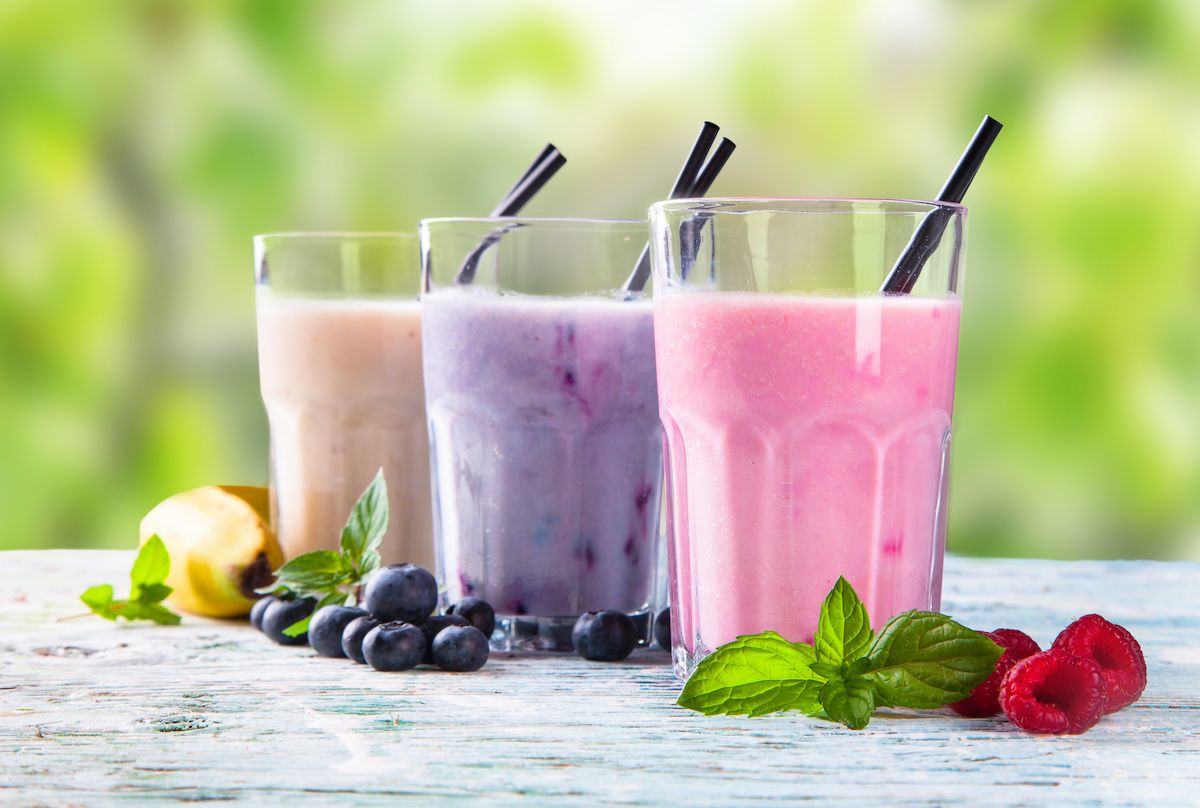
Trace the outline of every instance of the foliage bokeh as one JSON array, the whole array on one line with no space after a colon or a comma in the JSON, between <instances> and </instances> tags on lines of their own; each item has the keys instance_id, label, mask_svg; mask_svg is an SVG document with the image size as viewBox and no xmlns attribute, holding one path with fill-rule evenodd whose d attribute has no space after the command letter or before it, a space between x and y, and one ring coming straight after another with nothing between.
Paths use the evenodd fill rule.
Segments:
<instances>
[{"instance_id":1,"label":"foliage bokeh","mask_svg":"<svg viewBox=\"0 0 1200 808\"><path fill-rule=\"evenodd\" d=\"M1167 0L806 2L437 2L200 2L0 2L0 547L129 546L141 513L173 491L211 482L262 482L268 434L257 392L250 257L252 233L296 229L412 229L421 216L482 214L542 143L553 138L571 162L530 208L530 213L636 217L668 188L680 153L703 118L715 119L740 146L713 195L928 196L985 111L1008 125L968 198L972 213L950 515L950 547L959 552L1067 557L1200 557L1200 48L1200 6Z\"/></svg>"}]
</instances>

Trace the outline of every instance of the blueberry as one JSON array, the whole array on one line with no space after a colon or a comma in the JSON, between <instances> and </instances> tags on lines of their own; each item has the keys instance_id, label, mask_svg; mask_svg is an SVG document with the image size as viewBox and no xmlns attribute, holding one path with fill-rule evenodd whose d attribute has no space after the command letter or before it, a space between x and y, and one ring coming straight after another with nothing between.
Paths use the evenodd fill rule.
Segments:
<instances>
[{"instance_id":1,"label":"blueberry","mask_svg":"<svg viewBox=\"0 0 1200 808\"><path fill-rule=\"evenodd\" d=\"M654 623L653 631L654 637L660 647L669 652L672 650L671 628L671 614L669 608L659 613Z\"/></svg>"},{"instance_id":2,"label":"blueberry","mask_svg":"<svg viewBox=\"0 0 1200 808\"><path fill-rule=\"evenodd\" d=\"M446 613L460 615L476 628L480 630L485 636L490 638L495 629L495 612L492 606L486 601L478 597L468 596L449 608Z\"/></svg>"},{"instance_id":3,"label":"blueberry","mask_svg":"<svg viewBox=\"0 0 1200 808\"><path fill-rule=\"evenodd\" d=\"M353 620L367 614L363 609L338 605L329 605L315 612L310 623L308 631L309 645L321 656L336 658L346 657L341 642L345 627Z\"/></svg>"},{"instance_id":4,"label":"blueberry","mask_svg":"<svg viewBox=\"0 0 1200 808\"><path fill-rule=\"evenodd\" d=\"M433 645L432 656L434 662L441 670L456 672L465 672L478 670L486 663L489 653L488 639L481 631L473 626L448 626L438 633Z\"/></svg>"},{"instance_id":5,"label":"blueberry","mask_svg":"<svg viewBox=\"0 0 1200 808\"><path fill-rule=\"evenodd\" d=\"M421 626L426 642L425 652L422 661L424 663L433 663L432 654L433 644L438 633L450 626L467 626L471 624L463 617L457 614L433 615Z\"/></svg>"},{"instance_id":6,"label":"blueberry","mask_svg":"<svg viewBox=\"0 0 1200 808\"><path fill-rule=\"evenodd\" d=\"M589 612L580 616L576 622L572 634L572 641L577 652L584 658L596 661L619 661L625 659L631 653L637 642L637 631L634 623L628 615L614 610L605 610L598 612Z\"/></svg>"},{"instance_id":7,"label":"blueberry","mask_svg":"<svg viewBox=\"0 0 1200 808\"><path fill-rule=\"evenodd\" d=\"M400 621L419 624L428 618L435 608L438 596L436 579L427 570L412 564L390 565L377 570L367 579L364 591L364 604L368 612L382 621Z\"/></svg>"},{"instance_id":8,"label":"blueberry","mask_svg":"<svg viewBox=\"0 0 1200 808\"><path fill-rule=\"evenodd\" d=\"M266 608L262 618L262 631L273 641L282 645L300 645L307 644L308 639L307 632L295 637L289 637L283 633L285 629L311 615L316 604L316 599L312 598L285 600L278 599Z\"/></svg>"},{"instance_id":9,"label":"blueberry","mask_svg":"<svg viewBox=\"0 0 1200 808\"><path fill-rule=\"evenodd\" d=\"M380 624L380 620L365 614L352 620L346 625L341 638L341 644L345 656L359 664L365 664L366 660L363 654L363 640L370 631Z\"/></svg>"},{"instance_id":10,"label":"blueberry","mask_svg":"<svg viewBox=\"0 0 1200 808\"><path fill-rule=\"evenodd\" d=\"M255 629L262 630L262 622L266 609L278 599L271 595L266 595L257 600L250 611L249 619L250 623Z\"/></svg>"},{"instance_id":11,"label":"blueberry","mask_svg":"<svg viewBox=\"0 0 1200 808\"><path fill-rule=\"evenodd\" d=\"M411 669L421 662L424 653L425 643L424 635L419 627L403 621L393 621L380 624L367 633L363 641L362 648L365 661L378 671L398 671Z\"/></svg>"}]
</instances>

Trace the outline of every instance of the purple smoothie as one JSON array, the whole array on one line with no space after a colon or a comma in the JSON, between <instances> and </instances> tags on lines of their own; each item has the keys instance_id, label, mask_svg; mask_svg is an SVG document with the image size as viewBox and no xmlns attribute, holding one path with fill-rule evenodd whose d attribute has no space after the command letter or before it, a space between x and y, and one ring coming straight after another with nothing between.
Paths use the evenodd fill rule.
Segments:
<instances>
[{"instance_id":1,"label":"purple smoothie","mask_svg":"<svg viewBox=\"0 0 1200 808\"><path fill-rule=\"evenodd\" d=\"M471 594L491 601L504 626L524 622L518 618L572 618L587 610L615 609L630 613L644 612L652 596L657 558L662 469L651 307L648 301L622 301L600 297L547 297L507 295L472 288L434 292L423 297L424 364L434 483L435 528L440 568L450 602Z\"/></svg>"}]
</instances>

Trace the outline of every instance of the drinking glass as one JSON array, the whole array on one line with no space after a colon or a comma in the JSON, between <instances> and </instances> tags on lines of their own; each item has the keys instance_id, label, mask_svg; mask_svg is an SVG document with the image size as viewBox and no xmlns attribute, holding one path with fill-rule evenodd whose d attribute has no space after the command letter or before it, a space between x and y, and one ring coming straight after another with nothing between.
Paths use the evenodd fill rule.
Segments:
<instances>
[{"instance_id":1,"label":"drinking glass","mask_svg":"<svg viewBox=\"0 0 1200 808\"><path fill-rule=\"evenodd\" d=\"M966 209L958 205L916 201L820 199L693 199L655 203L650 214L660 410L667 443L670 592L676 672L685 679L704 655L739 636L772 630L792 641L811 641L821 601L840 575L846 577L863 600L876 627L901 610L939 608L941 582ZM885 294L878 291L893 264L927 217L946 226L910 294Z\"/></svg>"},{"instance_id":2,"label":"drinking glass","mask_svg":"<svg viewBox=\"0 0 1200 808\"><path fill-rule=\"evenodd\" d=\"M394 233L288 233L255 236L258 338L261 392L270 422L272 515L275 529L287 557L319 549L338 550L342 528L355 501L382 467L388 488L390 520L380 551L384 563L409 562L432 568L433 561L428 449L421 368L420 257L416 235Z\"/></svg>"},{"instance_id":3,"label":"drinking glass","mask_svg":"<svg viewBox=\"0 0 1200 808\"><path fill-rule=\"evenodd\" d=\"M439 568L449 602L472 594L491 602L498 616L497 647L569 651L571 627L582 612L611 609L633 615L643 641L648 633L658 553L662 463L650 299L646 293L626 294L620 288L646 243L645 221L503 218L495 219L428 219L419 225L424 267L424 368L434 484L434 524Z\"/></svg>"}]
</instances>

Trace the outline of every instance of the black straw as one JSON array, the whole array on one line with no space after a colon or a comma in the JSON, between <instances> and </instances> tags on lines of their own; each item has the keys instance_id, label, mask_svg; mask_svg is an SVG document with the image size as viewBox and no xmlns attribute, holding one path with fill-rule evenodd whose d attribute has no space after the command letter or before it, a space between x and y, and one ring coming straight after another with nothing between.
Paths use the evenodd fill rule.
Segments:
<instances>
[{"instance_id":1,"label":"black straw","mask_svg":"<svg viewBox=\"0 0 1200 808\"><path fill-rule=\"evenodd\" d=\"M736 147L735 142L723 137L713 154L705 164L691 187L687 192L686 197L701 197L705 195L732 154Z\"/></svg>"},{"instance_id":2,"label":"black straw","mask_svg":"<svg viewBox=\"0 0 1200 808\"><path fill-rule=\"evenodd\" d=\"M558 153L558 149L551 143L548 143L526 169L501 200L494 210L498 210L503 207L508 200L517 192L523 182L546 160L556 153ZM500 215L494 212L493 216Z\"/></svg>"},{"instance_id":3,"label":"black straw","mask_svg":"<svg viewBox=\"0 0 1200 808\"><path fill-rule=\"evenodd\" d=\"M718 125L705 121L677 177L668 198L675 199L703 196L710 187L736 147L732 141L724 137L707 162L704 161L719 131ZM641 292L650 276L649 243L643 249L633 270L623 285L625 292Z\"/></svg>"},{"instance_id":4,"label":"black straw","mask_svg":"<svg viewBox=\"0 0 1200 808\"><path fill-rule=\"evenodd\" d=\"M552 151L524 175L492 212L493 217L516 215L528 202L553 176L566 163L566 159L557 149L551 146Z\"/></svg>"},{"instance_id":5,"label":"black straw","mask_svg":"<svg viewBox=\"0 0 1200 808\"><path fill-rule=\"evenodd\" d=\"M889 273L880 290L885 293L906 294L913 289L925 264L936 249L953 212L950 208L938 207L926 214ZM1002 127L1001 123L986 115L937 197L938 202L960 203Z\"/></svg>"},{"instance_id":6,"label":"black straw","mask_svg":"<svg viewBox=\"0 0 1200 808\"><path fill-rule=\"evenodd\" d=\"M712 217L712 212L702 211L681 223L680 234L681 278L686 279L697 254L705 225ZM723 137L715 151L706 163L688 194L691 197L703 197L707 192L736 147L735 143Z\"/></svg>"},{"instance_id":7,"label":"black straw","mask_svg":"<svg viewBox=\"0 0 1200 808\"><path fill-rule=\"evenodd\" d=\"M553 176L566 163L566 159L553 144L547 144L492 211L491 217L504 217L516 215L529 201ZM499 228L485 237L465 258L456 277L456 283L465 285L473 282L481 256L507 232L514 228L514 223Z\"/></svg>"},{"instance_id":8,"label":"black straw","mask_svg":"<svg viewBox=\"0 0 1200 808\"><path fill-rule=\"evenodd\" d=\"M714 123L705 121L677 177L670 193L670 198L684 198L689 195L699 173L703 163L719 131L719 127Z\"/></svg>"}]
</instances>

